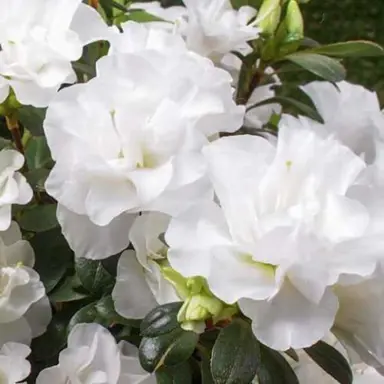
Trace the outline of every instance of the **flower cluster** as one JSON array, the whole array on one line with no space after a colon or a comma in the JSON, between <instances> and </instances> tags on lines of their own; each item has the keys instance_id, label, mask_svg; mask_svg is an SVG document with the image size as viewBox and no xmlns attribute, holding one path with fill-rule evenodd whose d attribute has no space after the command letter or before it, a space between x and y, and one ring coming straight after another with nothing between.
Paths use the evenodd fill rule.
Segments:
<instances>
[{"instance_id":1,"label":"flower cluster","mask_svg":"<svg viewBox=\"0 0 384 384\"><path fill-rule=\"evenodd\" d=\"M43 124L44 141L52 157L42 194L33 184L37 176L27 146L24 163L23 148L33 138L26 123L22 140L17 124L8 126L20 152L6 148L0 151L0 381L15 383L26 379L32 369L27 359L32 339L45 333L53 314L47 292L52 291L54 314L60 313L69 290L72 295L68 301L83 299L73 274L78 272L78 261L97 263L101 277L105 259L118 255L117 272L110 293L113 314L100 324L70 321L68 341L61 343L57 364L46 365L36 376L36 384L62 383L155 384L157 371L178 342L174 340L152 370L146 367L136 347L123 339L135 341L134 324L162 305L169 309L177 303L177 329L194 340L206 331L222 329L235 319L251 325L250 335L267 349L281 352L307 349L330 338L343 356L355 366L355 383L384 383L384 305L384 116L375 93L345 81L312 81L300 89L311 101L319 118L284 112L275 91L282 83L268 56L280 40L271 45L268 35L288 33L284 45L300 33L298 1L265 1L259 12L247 5L235 10L229 0L184 0L185 6L163 8L159 2L133 3L123 16L145 11L155 19L145 24L128 20L117 26L108 26L99 13L79 0L41 0L0 2L0 62L0 110L8 122L17 120L20 106L48 107ZM35 252L25 238L35 238L25 217L48 201L49 209L57 203L57 222L73 253L67 258L76 265L61 272L54 278L66 284L65 296L57 294L34 268ZM88 43L108 41L109 50L97 60L93 76L78 78L72 63L80 59ZM327 380L300 351L300 363L290 362L302 383L311 382L314 373L320 382ZM114 337L129 328L117 344ZM287 17L278 29L281 14ZM30 204L25 213L19 206ZM20 220L23 232L14 220Z\"/></svg>"}]
</instances>

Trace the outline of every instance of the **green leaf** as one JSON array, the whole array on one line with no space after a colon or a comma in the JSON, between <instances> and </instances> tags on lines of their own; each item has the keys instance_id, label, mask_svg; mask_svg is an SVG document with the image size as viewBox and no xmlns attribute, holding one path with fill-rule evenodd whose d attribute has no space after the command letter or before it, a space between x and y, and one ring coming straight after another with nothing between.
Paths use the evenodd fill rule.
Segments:
<instances>
[{"instance_id":1,"label":"green leaf","mask_svg":"<svg viewBox=\"0 0 384 384\"><path fill-rule=\"evenodd\" d=\"M171 366L179 364L187 360L192 354L196 346L198 339L198 335L190 331L185 331L180 328L178 328L166 334L152 338L144 337L141 341L139 349L139 356L142 367L148 372L152 372L164 365Z\"/></svg>"},{"instance_id":2,"label":"green leaf","mask_svg":"<svg viewBox=\"0 0 384 384\"><path fill-rule=\"evenodd\" d=\"M249 324L237 318L228 326L221 331L217 339L212 351L211 367L212 375L216 384L231 384L250 383L256 375L260 358L260 347L259 343L254 336Z\"/></svg>"},{"instance_id":3,"label":"green leaf","mask_svg":"<svg viewBox=\"0 0 384 384\"><path fill-rule=\"evenodd\" d=\"M348 362L341 353L340 353L334 348L323 341L319 341L319 342L309 348L304 349L307 354L325 371L341 384L351 384L353 381L353 375L350 366Z\"/></svg>"},{"instance_id":4,"label":"green leaf","mask_svg":"<svg viewBox=\"0 0 384 384\"><path fill-rule=\"evenodd\" d=\"M284 106L293 107L306 116L310 117L310 118L319 122L323 123L323 119L317 111L316 109L300 101L290 97L282 96L276 96L262 101L247 108L247 112L255 108L274 103L282 104L280 105Z\"/></svg>"},{"instance_id":5,"label":"green leaf","mask_svg":"<svg viewBox=\"0 0 384 384\"><path fill-rule=\"evenodd\" d=\"M89 296L89 293L82 287L77 275L71 275L73 276L68 276L59 284L53 290L49 295L50 300L54 302L68 302L80 300L85 298Z\"/></svg>"},{"instance_id":6,"label":"green leaf","mask_svg":"<svg viewBox=\"0 0 384 384\"><path fill-rule=\"evenodd\" d=\"M202 356L201 367L201 372L202 384L214 384L214 383L210 367L210 363L209 358L208 356L204 356L203 358Z\"/></svg>"},{"instance_id":7,"label":"green leaf","mask_svg":"<svg viewBox=\"0 0 384 384\"><path fill-rule=\"evenodd\" d=\"M300 66L310 72L328 81L335 82L344 80L346 75L346 71L342 64L338 61L332 58L315 53L298 52L284 57L283 59L288 60Z\"/></svg>"},{"instance_id":8,"label":"green leaf","mask_svg":"<svg viewBox=\"0 0 384 384\"><path fill-rule=\"evenodd\" d=\"M36 261L34 268L39 274L40 278L44 285L47 293L51 292L63 277L69 267L71 267L73 262L73 254L61 232L60 228L56 228L46 232L36 233L30 241L35 253Z\"/></svg>"},{"instance_id":9,"label":"green leaf","mask_svg":"<svg viewBox=\"0 0 384 384\"><path fill-rule=\"evenodd\" d=\"M299 384L299 381L295 373L290 365L284 357L278 352L268 348L262 345L260 349L261 353L261 361L257 375L259 384Z\"/></svg>"},{"instance_id":10,"label":"green leaf","mask_svg":"<svg viewBox=\"0 0 384 384\"><path fill-rule=\"evenodd\" d=\"M55 228L59 225L57 219L56 214L57 204L46 204L44 205L37 205L27 208L23 210L18 222L21 228L27 231L36 232L43 232L48 231Z\"/></svg>"},{"instance_id":11,"label":"green leaf","mask_svg":"<svg viewBox=\"0 0 384 384\"><path fill-rule=\"evenodd\" d=\"M78 276L83 286L90 292L96 295L99 295L103 293L109 293L112 291L115 281L114 277L107 272L103 266L101 261L90 260L83 258L77 258L75 261L75 268Z\"/></svg>"},{"instance_id":12,"label":"green leaf","mask_svg":"<svg viewBox=\"0 0 384 384\"><path fill-rule=\"evenodd\" d=\"M51 167L53 164L50 151L45 137L32 137L28 142L25 152L25 156L27 164L30 169L38 169L47 167Z\"/></svg>"},{"instance_id":13,"label":"green leaf","mask_svg":"<svg viewBox=\"0 0 384 384\"><path fill-rule=\"evenodd\" d=\"M192 384L192 375L191 368L187 361L175 367L162 367L156 372L156 376L157 384Z\"/></svg>"},{"instance_id":14,"label":"green leaf","mask_svg":"<svg viewBox=\"0 0 384 384\"><path fill-rule=\"evenodd\" d=\"M43 108L37 108L30 106L22 106L18 111L18 117L23 126L29 130L34 136L44 136L43 123L46 113L46 108L42 109Z\"/></svg>"},{"instance_id":15,"label":"green leaf","mask_svg":"<svg viewBox=\"0 0 384 384\"><path fill-rule=\"evenodd\" d=\"M373 57L384 56L384 48L380 45L373 42L361 40L352 41L336 43L328 45L321 46L305 51L306 52L320 54L330 56L343 58L348 57Z\"/></svg>"},{"instance_id":16,"label":"green leaf","mask_svg":"<svg viewBox=\"0 0 384 384\"><path fill-rule=\"evenodd\" d=\"M103 315L98 312L97 307L97 301L89 304L77 311L73 316L69 322L68 327L69 333L75 325L82 323L97 323L107 327L111 324Z\"/></svg>"},{"instance_id":17,"label":"green leaf","mask_svg":"<svg viewBox=\"0 0 384 384\"><path fill-rule=\"evenodd\" d=\"M150 311L147 315L143 320L140 327L140 332L142 336L147 337L155 337L163 334L168 333L173 330L180 327L180 325L177 319L177 315L182 305L181 301L176 303L170 303L163 305L157 307Z\"/></svg>"},{"instance_id":18,"label":"green leaf","mask_svg":"<svg viewBox=\"0 0 384 384\"><path fill-rule=\"evenodd\" d=\"M35 169L30 171L25 174L25 176L28 182L31 186L33 190L40 192L46 191L45 190L45 185L46 179L47 179L50 172L50 170L42 168L38 169Z\"/></svg>"}]
</instances>

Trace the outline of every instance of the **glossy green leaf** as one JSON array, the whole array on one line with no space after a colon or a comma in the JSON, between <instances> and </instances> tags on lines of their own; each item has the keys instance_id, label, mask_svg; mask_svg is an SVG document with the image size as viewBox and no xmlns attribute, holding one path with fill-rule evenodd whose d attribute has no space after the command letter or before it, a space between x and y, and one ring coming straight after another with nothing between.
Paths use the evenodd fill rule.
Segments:
<instances>
[{"instance_id":1,"label":"glossy green leaf","mask_svg":"<svg viewBox=\"0 0 384 384\"><path fill-rule=\"evenodd\" d=\"M360 40L354 41L343 42L321 46L305 51L307 52L342 58L347 57L379 57L384 56L384 49L381 45L369 41Z\"/></svg>"},{"instance_id":2,"label":"glossy green leaf","mask_svg":"<svg viewBox=\"0 0 384 384\"><path fill-rule=\"evenodd\" d=\"M90 292L96 295L100 295L103 293L109 293L112 291L115 281L114 277L107 272L103 266L101 261L90 260L83 258L76 258L75 262L75 266L76 272L83 286Z\"/></svg>"},{"instance_id":3,"label":"glossy green leaf","mask_svg":"<svg viewBox=\"0 0 384 384\"><path fill-rule=\"evenodd\" d=\"M59 226L56 214L57 204L46 204L44 205L36 205L27 208L23 210L20 216L18 221L21 228L27 231L36 232L43 232L48 231L55 228Z\"/></svg>"},{"instance_id":4,"label":"glossy green leaf","mask_svg":"<svg viewBox=\"0 0 384 384\"><path fill-rule=\"evenodd\" d=\"M316 363L325 371L341 384L351 384L353 381L353 376L350 365L343 355L334 348L328 344L322 341L320 341L309 348L304 348L305 351L311 358Z\"/></svg>"},{"instance_id":5,"label":"glossy green leaf","mask_svg":"<svg viewBox=\"0 0 384 384\"><path fill-rule=\"evenodd\" d=\"M98 312L97 307L97 301L89 304L78 310L72 317L69 322L68 327L68 332L76 325L82 323L97 323L107 327L111 325L109 319L106 319L103 315Z\"/></svg>"},{"instance_id":6,"label":"glossy green leaf","mask_svg":"<svg viewBox=\"0 0 384 384\"><path fill-rule=\"evenodd\" d=\"M264 346L261 346L261 360L259 368L257 374L259 384L299 384L299 381L295 373L290 365L284 357L278 352L268 348Z\"/></svg>"},{"instance_id":7,"label":"glossy green leaf","mask_svg":"<svg viewBox=\"0 0 384 384\"><path fill-rule=\"evenodd\" d=\"M53 302L66 302L77 301L85 298L89 296L89 292L86 291L82 286L77 276L75 275L71 275L64 278L63 281L58 284L49 295L50 300Z\"/></svg>"},{"instance_id":8,"label":"glossy green leaf","mask_svg":"<svg viewBox=\"0 0 384 384\"><path fill-rule=\"evenodd\" d=\"M192 384L192 375L191 368L187 361L175 367L162 367L156 372L156 376L157 384Z\"/></svg>"},{"instance_id":9,"label":"glossy green leaf","mask_svg":"<svg viewBox=\"0 0 384 384\"><path fill-rule=\"evenodd\" d=\"M180 364L188 359L192 354L196 346L198 339L198 335L193 332L185 331L180 328L177 328L170 332L153 338L145 337L141 340L139 351L139 356L142 367L149 372L153 372L163 366L172 366Z\"/></svg>"},{"instance_id":10,"label":"glossy green leaf","mask_svg":"<svg viewBox=\"0 0 384 384\"><path fill-rule=\"evenodd\" d=\"M50 172L50 170L43 168L39 168L41 169L36 169L29 171L25 174L25 176L28 182L34 191L42 192L45 191L45 183L47 179Z\"/></svg>"},{"instance_id":11,"label":"glossy green leaf","mask_svg":"<svg viewBox=\"0 0 384 384\"><path fill-rule=\"evenodd\" d=\"M177 315L183 303L178 302L176 303L170 303L156 307L150 312L147 315L143 320L140 327L140 332L142 336L147 337L155 337L163 334L168 333L173 330L180 327L179 323L177 320Z\"/></svg>"},{"instance_id":12,"label":"glossy green leaf","mask_svg":"<svg viewBox=\"0 0 384 384\"><path fill-rule=\"evenodd\" d=\"M33 106L22 106L18 111L18 117L23 126L29 130L34 136L44 136L43 123L46 113L46 109L31 107Z\"/></svg>"},{"instance_id":13,"label":"glossy green leaf","mask_svg":"<svg viewBox=\"0 0 384 384\"><path fill-rule=\"evenodd\" d=\"M211 367L212 375L216 384L231 384L250 383L256 375L260 359L260 347L259 343L254 336L250 326L247 322L237 319L221 331L212 350Z\"/></svg>"},{"instance_id":14,"label":"glossy green leaf","mask_svg":"<svg viewBox=\"0 0 384 384\"><path fill-rule=\"evenodd\" d=\"M292 62L300 66L310 72L328 81L336 82L344 80L346 75L346 71L342 64L335 59L322 55L316 53L312 53L298 52L284 57L284 59Z\"/></svg>"}]
</instances>

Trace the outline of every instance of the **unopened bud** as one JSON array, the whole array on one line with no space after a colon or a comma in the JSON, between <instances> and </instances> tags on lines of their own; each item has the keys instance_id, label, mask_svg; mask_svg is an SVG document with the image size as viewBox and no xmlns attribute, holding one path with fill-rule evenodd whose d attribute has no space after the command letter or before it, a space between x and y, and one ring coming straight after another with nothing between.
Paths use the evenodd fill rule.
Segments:
<instances>
[{"instance_id":1,"label":"unopened bud","mask_svg":"<svg viewBox=\"0 0 384 384\"><path fill-rule=\"evenodd\" d=\"M272 35L276 30L278 26L280 21L281 13L282 9L280 0L264 0L257 15L255 23L261 29L264 34Z\"/></svg>"},{"instance_id":2,"label":"unopened bud","mask_svg":"<svg viewBox=\"0 0 384 384\"><path fill-rule=\"evenodd\" d=\"M296 0L290 0L288 4L287 9L286 17L285 21L288 35L287 40L291 41L303 39L304 35L304 22L302 14L299 6Z\"/></svg>"}]
</instances>

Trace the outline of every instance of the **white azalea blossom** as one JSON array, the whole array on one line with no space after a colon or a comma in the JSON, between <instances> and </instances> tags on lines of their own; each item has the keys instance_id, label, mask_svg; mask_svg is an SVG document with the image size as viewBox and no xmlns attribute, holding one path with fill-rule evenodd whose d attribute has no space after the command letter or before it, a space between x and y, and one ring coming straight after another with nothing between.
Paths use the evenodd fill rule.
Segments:
<instances>
[{"instance_id":1,"label":"white azalea blossom","mask_svg":"<svg viewBox=\"0 0 384 384\"><path fill-rule=\"evenodd\" d=\"M14 384L19 383L24 380L29 376L31 370L31 366L27 358L31 351L29 347L23 344L11 342L1 345L0 352L0 379L2 383L10 384Z\"/></svg>"},{"instance_id":2,"label":"white azalea blossom","mask_svg":"<svg viewBox=\"0 0 384 384\"><path fill-rule=\"evenodd\" d=\"M9 96L10 87L14 91L18 100L21 104L46 107L52 98L63 83L72 83L76 81L76 75L70 63L79 59L82 54L83 46L91 42L108 37L108 28L98 13L92 8L86 5L80 0L20 0L0 0L0 6L2 10L0 17L0 104Z\"/></svg>"},{"instance_id":3,"label":"white azalea blossom","mask_svg":"<svg viewBox=\"0 0 384 384\"><path fill-rule=\"evenodd\" d=\"M310 97L324 121L323 129L329 134L333 135L359 155L363 155L366 162L371 163L375 160L376 142L379 139L384 140L384 120L376 93L369 90L359 85L352 84L344 81L333 84L329 82L321 81L315 81L301 87L302 90Z\"/></svg>"},{"instance_id":4,"label":"white azalea blossom","mask_svg":"<svg viewBox=\"0 0 384 384\"><path fill-rule=\"evenodd\" d=\"M11 223L11 212L12 204L19 204L23 205L28 203L32 198L33 192L25 178L19 171L22 167L24 163L24 158L18 151L5 149L0 152L0 184L1 188L0 197L0 232L8 229Z\"/></svg>"},{"instance_id":5,"label":"white azalea blossom","mask_svg":"<svg viewBox=\"0 0 384 384\"><path fill-rule=\"evenodd\" d=\"M118 264L116 282L112 295L114 302L116 311L121 315L127 318L134 318L139 319L143 318L154 308L158 305L179 301L180 300L173 287L162 275L158 261L165 261L167 249L166 245L158 238L166 231L170 218L166 215L158 213L148 213L138 217L134 223L130 231L130 239L136 251L125 251L121 256Z\"/></svg>"},{"instance_id":6,"label":"white azalea blossom","mask_svg":"<svg viewBox=\"0 0 384 384\"><path fill-rule=\"evenodd\" d=\"M164 9L161 7L159 2L148 3L138 3L134 4L134 8L140 8L166 21L163 28L170 29L168 26L171 21L175 23L174 31L184 36L189 49L203 56L208 57L218 64L224 56L235 50L247 50L247 42L256 39L259 35L259 28L256 27L254 20L257 11L253 8L248 6L243 6L238 10L234 10L229 0L185 0L186 11L185 13L178 7L171 7ZM162 24L157 22L156 25Z\"/></svg>"},{"instance_id":7,"label":"white azalea blossom","mask_svg":"<svg viewBox=\"0 0 384 384\"><path fill-rule=\"evenodd\" d=\"M129 243L128 234L133 214L143 211L157 211L174 214L185 208L194 201L211 197L211 189L201 151L202 146L219 131L234 132L243 124L244 106L236 106L232 98L231 78L226 72L215 67L209 60L183 50L158 52L151 50L142 50L136 53L116 54L102 58L97 65L97 77L86 84L78 84L60 92L48 109L44 127L50 149L56 164L46 183L46 189L59 203L58 218L65 236L77 255L95 259L107 257L124 249ZM105 246L99 247L101 235Z\"/></svg>"},{"instance_id":8,"label":"white azalea blossom","mask_svg":"<svg viewBox=\"0 0 384 384\"><path fill-rule=\"evenodd\" d=\"M51 319L51 311L49 302L45 294L45 289L37 273L32 269L35 261L33 249L27 241L21 239L20 229L14 221L10 228L4 232L0 232L0 343L1 344L8 342L18 342L29 344L32 338L40 335L45 331L47 326Z\"/></svg>"},{"instance_id":9,"label":"white azalea blossom","mask_svg":"<svg viewBox=\"0 0 384 384\"><path fill-rule=\"evenodd\" d=\"M303 129L300 124L287 126L283 123L280 127L277 149L265 139L252 136L244 136L220 139L206 147L204 152L220 206L210 203L194 207L172 220L165 239L170 247L168 255L171 266L186 277L199 275L205 277L213 293L227 303L239 302L240 309L251 319L254 333L264 344L279 350L307 347L324 337L333 325L339 305L332 288L336 283L351 284L372 274L383 252L382 229L379 225L384 216L384 210L378 210L378 197L367 205L360 192L365 187L357 182L359 174L367 168L365 162L334 138L317 135L315 130ZM376 213L371 215L372 208L376 203Z\"/></svg>"},{"instance_id":10,"label":"white azalea blossom","mask_svg":"<svg viewBox=\"0 0 384 384\"><path fill-rule=\"evenodd\" d=\"M120 351L113 337L106 328L94 323L89 324L77 324L71 331L68 337L68 347L62 351L59 356L59 364L41 371L36 381L37 384L97 384L102 383L115 384L120 383L119 380L121 368L121 358Z\"/></svg>"}]
</instances>

